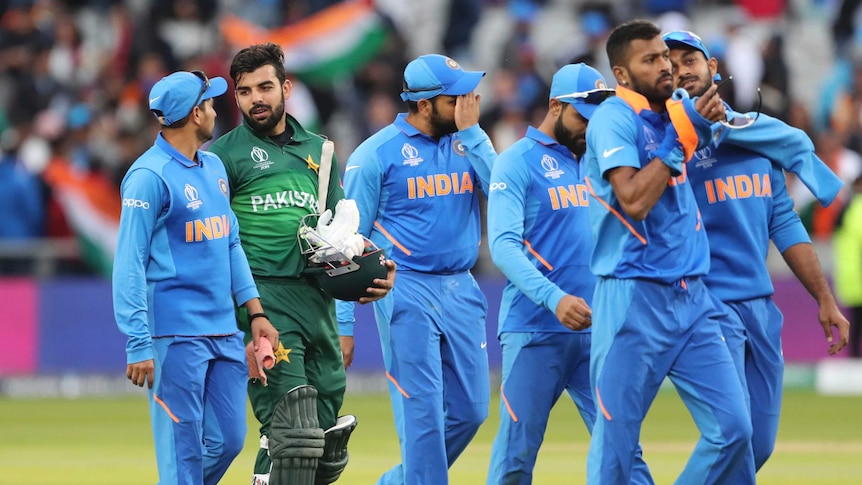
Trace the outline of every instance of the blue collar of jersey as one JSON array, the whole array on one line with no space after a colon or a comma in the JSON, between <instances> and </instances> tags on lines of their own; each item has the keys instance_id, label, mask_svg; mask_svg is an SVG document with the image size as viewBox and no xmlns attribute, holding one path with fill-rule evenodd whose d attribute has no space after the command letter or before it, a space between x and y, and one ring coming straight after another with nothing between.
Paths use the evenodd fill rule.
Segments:
<instances>
[{"instance_id":1,"label":"blue collar of jersey","mask_svg":"<svg viewBox=\"0 0 862 485\"><path fill-rule=\"evenodd\" d=\"M532 139L541 144L547 146L558 144L558 141L549 136L543 132L532 126L528 126L525 136Z\"/></svg>"},{"instance_id":2,"label":"blue collar of jersey","mask_svg":"<svg viewBox=\"0 0 862 485\"><path fill-rule=\"evenodd\" d=\"M163 137L161 131L157 136L155 143L155 145L172 157L175 160L187 167L193 167L199 164L192 160L191 160L181 153ZM198 149L196 157L200 163L201 167L203 164L203 158L199 153Z\"/></svg>"},{"instance_id":3,"label":"blue collar of jersey","mask_svg":"<svg viewBox=\"0 0 862 485\"><path fill-rule=\"evenodd\" d=\"M425 135L420 131L413 125L407 121L407 113L399 113L396 118L393 124L404 133L408 136L412 137L419 135Z\"/></svg>"}]
</instances>

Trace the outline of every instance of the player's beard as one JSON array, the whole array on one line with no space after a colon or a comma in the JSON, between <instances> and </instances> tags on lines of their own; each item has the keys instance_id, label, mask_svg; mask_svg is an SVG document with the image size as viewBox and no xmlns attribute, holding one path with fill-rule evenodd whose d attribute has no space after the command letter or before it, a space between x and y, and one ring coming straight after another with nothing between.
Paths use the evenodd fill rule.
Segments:
<instances>
[{"instance_id":1,"label":"player's beard","mask_svg":"<svg viewBox=\"0 0 862 485\"><path fill-rule=\"evenodd\" d=\"M666 100L670 97L673 92L673 80L670 73L662 74L654 83L643 82L637 78L632 78L632 90L641 94L651 103L656 104L664 104ZM659 87L659 83L666 79L670 79L671 82L669 83L667 88Z\"/></svg>"},{"instance_id":2,"label":"player's beard","mask_svg":"<svg viewBox=\"0 0 862 485\"><path fill-rule=\"evenodd\" d=\"M205 143L213 139L214 129L214 123L212 127L199 126L196 131L196 136L201 144Z\"/></svg>"},{"instance_id":3,"label":"player's beard","mask_svg":"<svg viewBox=\"0 0 862 485\"><path fill-rule=\"evenodd\" d=\"M563 114L561 113L556 120L553 129L554 135L557 142L569 149L575 157L579 158L586 152L586 141L583 135L577 136L564 125L562 120Z\"/></svg>"},{"instance_id":4,"label":"player's beard","mask_svg":"<svg viewBox=\"0 0 862 485\"><path fill-rule=\"evenodd\" d=\"M701 77L693 76L688 76L684 78L680 78L677 84L681 86L691 79L693 78L696 79L696 84L693 88L693 91L689 92L689 97L694 97L701 96L711 87L712 83L708 78L705 79Z\"/></svg>"},{"instance_id":5,"label":"player's beard","mask_svg":"<svg viewBox=\"0 0 862 485\"><path fill-rule=\"evenodd\" d=\"M432 103L432 109L429 121L430 127L432 132L432 136L439 137L449 134L454 133L458 131L457 125L455 123L454 118L448 119L442 117L436 107L436 104Z\"/></svg>"},{"instance_id":6,"label":"player's beard","mask_svg":"<svg viewBox=\"0 0 862 485\"><path fill-rule=\"evenodd\" d=\"M248 125L256 132L269 133L273 130L284 117L285 111L285 100L282 96L280 103L273 108L271 106L264 104L255 104L250 107L248 112L243 112L243 117ZM266 117L263 121L259 121L252 117L251 112L260 107L271 109L270 115Z\"/></svg>"}]
</instances>

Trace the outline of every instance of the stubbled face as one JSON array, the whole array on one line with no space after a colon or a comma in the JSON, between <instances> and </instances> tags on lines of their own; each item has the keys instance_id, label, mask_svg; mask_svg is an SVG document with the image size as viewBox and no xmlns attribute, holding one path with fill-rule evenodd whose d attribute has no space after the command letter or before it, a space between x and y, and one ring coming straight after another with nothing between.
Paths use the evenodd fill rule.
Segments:
<instances>
[{"instance_id":1,"label":"stubbled face","mask_svg":"<svg viewBox=\"0 0 862 485\"><path fill-rule=\"evenodd\" d=\"M454 133L458 131L455 121L455 109L457 100L456 96L440 95L429 101L431 104L431 112L429 121L433 137L440 137L449 134Z\"/></svg>"},{"instance_id":2,"label":"stubbled face","mask_svg":"<svg viewBox=\"0 0 862 485\"><path fill-rule=\"evenodd\" d=\"M567 103L562 103L562 109L554 124L553 130L555 139L562 145L566 147L577 157L581 157L586 152L586 140L585 136L588 122L583 116L578 113L574 106Z\"/></svg>"},{"instance_id":3,"label":"stubbled face","mask_svg":"<svg viewBox=\"0 0 862 485\"><path fill-rule=\"evenodd\" d=\"M290 95L290 82L280 83L275 73L275 69L270 65L265 65L249 73L244 73L236 83L236 101L244 118L252 129L270 135L276 135L276 128L284 118L285 108L285 99Z\"/></svg>"},{"instance_id":4,"label":"stubbled face","mask_svg":"<svg viewBox=\"0 0 862 485\"><path fill-rule=\"evenodd\" d=\"M628 76L628 87L644 96L649 102L663 104L671 95L674 88L668 49L660 35L650 40L636 39L629 44L627 55L627 65L623 68Z\"/></svg>"},{"instance_id":5,"label":"stubbled face","mask_svg":"<svg viewBox=\"0 0 862 485\"><path fill-rule=\"evenodd\" d=\"M712 80L715 73L710 63L701 51L694 49L675 49L670 50L670 59L672 66L673 84L675 88L683 88L693 97L703 95L712 84Z\"/></svg>"},{"instance_id":6,"label":"stubbled face","mask_svg":"<svg viewBox=\"0 0 862 485\"><path fill-rule=\"evenodd\" d=\"M200 107L202 119L202 124L196 129L196 136L201 143L205 143L213 138L214 131L217 114L214 108L214 100L211 98L201 103Z\"/></svg>"}]
</instances>

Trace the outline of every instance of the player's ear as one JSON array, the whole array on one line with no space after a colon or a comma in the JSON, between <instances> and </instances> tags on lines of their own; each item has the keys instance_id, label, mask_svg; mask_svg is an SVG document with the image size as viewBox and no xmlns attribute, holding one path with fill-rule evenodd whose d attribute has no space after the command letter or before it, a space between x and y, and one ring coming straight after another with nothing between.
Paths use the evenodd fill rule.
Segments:
<instances>
[{"instance_id":1,"label":"player's ear","mask_svg":"<svg viewBox=\"0 0 862 485\"><path fill-rule=\"evenodd\" d=\"M292 84L290 80L291 79L285 79L285 80L282 87L284 96L285 99L289 98L292 88Z\"/></svg>"},{"instance_id":2,"label":"player's ear","mask_svg":"<svg viewBox=\"0 0 862 485\"><path fill-rule=\"evenodd\" d=\"M612 69L615 79L618 85L627 86L628 84L628 72L621 66L613 66Z\"/></svg>"},{"instance_id":3,"label":"player's ear","mask_svg":"<svg viewBox=\"0 0 862 485\"><path fill-rule=\"evenodd\" d=\"M714 56L707 61L710 77L710 78L714 78L717 72L718 66L718 61Z\"/></svg>"}]
</instances>

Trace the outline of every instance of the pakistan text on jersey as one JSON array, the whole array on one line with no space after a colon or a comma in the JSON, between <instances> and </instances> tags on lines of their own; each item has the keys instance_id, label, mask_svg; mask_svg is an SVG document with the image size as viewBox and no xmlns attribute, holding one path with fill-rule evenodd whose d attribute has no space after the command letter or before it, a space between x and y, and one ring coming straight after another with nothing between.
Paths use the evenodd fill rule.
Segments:
<instances>
[{"instance_id":1,"label":"pakistan text on jersey","mask_svg":"<svg viewBox=\"0 0 862 485\"><path fill-rule=\"evenodd\" d=\"M547 189L553 211L570 207L588 207L589 203L587 186L583 184L576 185L570 184L567 187L561 186L550 187Z\"/></svg>"},{"instance_id":2,"label":"pakistan text on jersey","mask_svg":"<svg viewBox=\"0 0 862 485\"><path fill-rule=\"evenodd\" d=\"M772 197L771 176L768 173L764 174L743 174L708 180L704 182L708 204L713 204L717 202L722 202L727 200L742 199L753 197L763 198Z\"/></svg>"},{"instance_id":3,"label":"pakistan text on jersey","mask_svg":"<svg viewBox=\"0 0 862 485\"><path fill-rule=\"evenodd\" d=\"M466 193L473 193L474 189L474 184L469 172L462 172L460 175L454 172L449 174L439 174L407 178L408 190L408 198L413 199L429 197L436 197L461 194Z\"/></svg>"},{"instance_id":4,"label":"pakistan text on jersey","mask_svg":"<svg viewBox=\"0 0 862 485\"><path fill-rule=\"evenodd\" d=\"M185 225L186 233L185 242L198 242L223 238L228 236L230 232L230 225L227 215L214 216L203 219L198 219L191 221L187 221Z\"/></svg>"},{"instance_id":5,"label":"pakistan text on jersey","mask_svg":"<svg viewBox=\"0 0 862 485\"><path fill-rule=\"evenodd\" d=\"M308 207L314 212L318 212L318 202L314 194L297 191L284 191L272 194L258 195L251 195L250 200L254 212L272 210L293 207Z\"/></svg>"}]
</instances>

